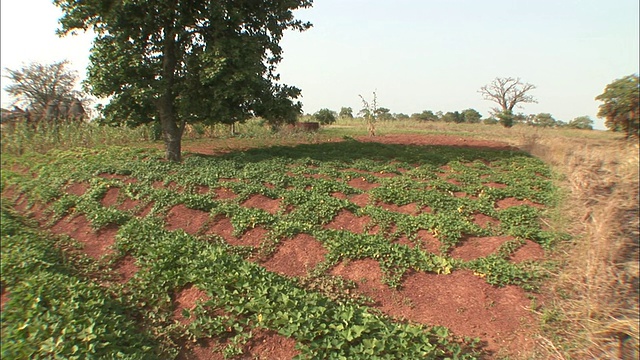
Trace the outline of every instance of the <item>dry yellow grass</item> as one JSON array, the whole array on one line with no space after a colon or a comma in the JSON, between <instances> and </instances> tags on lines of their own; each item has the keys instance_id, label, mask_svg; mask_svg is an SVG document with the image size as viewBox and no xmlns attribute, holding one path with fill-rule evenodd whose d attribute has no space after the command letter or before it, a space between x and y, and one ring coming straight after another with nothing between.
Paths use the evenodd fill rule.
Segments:
<instances>
[{"instance_id":1,"label":"dry yellow grass","mask_svg":"<svg viewBox=\"0 0 640 360\"><path fill-rule=\"evenodd\" d=\"M520 147L554 167L556 171L565 177L558 184L565 189L565 197L556 226L561 226L574 236L574 241L560 249L557 256L563 265L551 283L552 297L541 313L545 332L541 337L539 358L576 359L638 359L639 330L639 250L638 145L637 141L630 143L613 134L598 136L581 137L552 130L522 130L520 134Z\"/></svg>"}]
</instances>

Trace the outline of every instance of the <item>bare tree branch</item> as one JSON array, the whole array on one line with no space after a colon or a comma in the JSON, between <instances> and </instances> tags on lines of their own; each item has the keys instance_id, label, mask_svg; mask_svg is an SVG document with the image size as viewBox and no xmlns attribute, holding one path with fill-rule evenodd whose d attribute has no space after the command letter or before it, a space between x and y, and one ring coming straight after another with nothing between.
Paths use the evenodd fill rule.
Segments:
<instances>
[{"instance_id":1,"label":"bare tree branch","mask_svg":"<svg viewBox=\"0 0 640 360\"><path fill-rule=\"evenodd\" d=\"M81 95L78 91L74 90L78 77L77 72L65 68L70 63L66 60L47 65L36 63L31 63L18 70L14 70L5 68L6 73L5 77L9 79L11 83L4 88L8 94L15 98L14 104L20 104L25 107L29 107L36 110L41 111L45 109L47 105L53 102L70 102L72 99Z\"/></svg>"},{"instance_id":2,"label":"bare tree branch","mask_svg":"<svg viewBox=\"0 0 640 360\"><path fill-rule=\"evenodd\" d=\"M537 103L537 100L532 96L527 93L537 87L531 84L521 82L520 78L515 78L509 77L503 78L497 77L489 84L481 87L479 91L482 94L484 99L489 100L498 104L502 112L512 112L516 105L523 103Z\"/></svg>"}]
</instances>

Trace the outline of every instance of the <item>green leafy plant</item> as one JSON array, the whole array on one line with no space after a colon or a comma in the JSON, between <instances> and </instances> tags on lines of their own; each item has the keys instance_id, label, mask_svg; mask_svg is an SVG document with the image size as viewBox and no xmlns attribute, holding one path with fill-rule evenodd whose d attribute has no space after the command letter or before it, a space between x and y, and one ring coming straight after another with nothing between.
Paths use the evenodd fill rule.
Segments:
<instances>
[{"instance_id":1,"label":"green leafy plant","mask_svg":"<svg viewBox=\"0 0 640 360\"><path fill-rule=\"evenodd\" d=\"M35 242L14 236L21 232L21 222L3 221L3 263L2 284L12 295L21 279L30 276L57 283L64 278L39 274L44 270L72 277L64 279L85 294L70 301L87 297L118 299L82 308L88 315L97 312L105 318L113 314L127 335L131 328L145 329L130 341L163 357L176 356L178 342L215 338L228 345L223 352L231 357L239 353L255 328L271 330L295 340L302 358L359 358L385 354L395 358L476 358L475 342L454 337L446 329L398 322L368 307L373 301L356 293L353 282L329 273L340 262L371 258L379 264L385 285L402 289L404 276L410 272L449 273L461 268L471 270L494 286L514 285L534 290L544 274L537 262L514 264L508 258L528 239L550 247L563 237L541 226L542 206L553 203L555 194L549 170L537 160L518 152L369 143L352 140L342 142L270 147L214 156L188 155L181 164L163 161L161 151L147 149L109 147L99 151L83 149L3 159L2 186L39 203L53 220L69 215L84 215L96 230L108 225L118 228L113 255L101 261L70 261L75 246L68 240L60 240L57 252L55 242ZM212 223L223 216L229 219L238 238L253 227L263 228L267 233L257 248L227 244L220 236L207 233L208 222L197 235L167 230L166 214L177 205L208 212ZM324 260L300 277L289 278L272 273L251 261L268 259L282 242L304 233L319 241L326 251ZM494 254L468 262L454 259L448 253L467 236L513 235L515 239L502 245ZM182 311L189 324L175 322L176 294L188 287L196 287L207 295L195 307ZM107 262L113 266L126 257L133 258L139 270L123 285L111 280L115 276L96 264ZM331 229L331 224L340 213L368 220L363 233ZM258 193L280 204L276 211L244 206L245 201ZM419 234L426 231L444 245L437 255L425 250ZM473 222L475 214L484 214L502 222L500 226L482 228ZM120 330L106 326L94 340L101 343ZM353 179L362 179L377 187L367 191L351 186ZM515 197L525 204L500 209L498 201ZM24 299L36 299L41 285L24 288ZM388 209L413 203L417 206L411 214ZM57 286L42 288L59 295L76 290ZM105 195L119 191L115 205L104 206ZM73 195L66 192L73 184L86 186L83 194ZM235 198L215 198L220 187L235 193ZM120 210L126 199L139 202L133 210ZM369 194L366 206L357 205L354 196ZM49 337L34 339L34 343L50 346ZM151 209L143 218L137 213L143 206ZM413 246L397 243L404 236ZM108 289L95 285L104 282L112 284ZM15 327L25 324L8 317ZM85 319L73 310L69 316ZM5 234L15 239L5 244ZM111 312L111 306L120 306L120 311Z\"/></svg>"}]
</instances>

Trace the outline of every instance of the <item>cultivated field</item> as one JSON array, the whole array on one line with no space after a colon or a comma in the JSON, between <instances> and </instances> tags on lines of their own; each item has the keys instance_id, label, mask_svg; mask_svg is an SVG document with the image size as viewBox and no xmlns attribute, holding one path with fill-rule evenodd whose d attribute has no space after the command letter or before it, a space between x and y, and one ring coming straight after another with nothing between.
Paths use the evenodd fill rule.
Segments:
<instances>
[{"instance_id":1,"label":"cultivated field","mask_svg":"<svg viewBox=\"0 0 640 360\"><path fill-rule=\"evenodd\" d=\"M106 129L44 133L2 132L2 358L105 356L109 358L246 359L471 358L559 358L632 357L638 354L637 283L638 149L607 133L406 122L378 123L380 137L366 138L363 123L341 122L315 133L270 133L253 123L241 126L237 137L226 137L221 129L213 129L205 139L191 133L182 165L164 161L160 143L148 141L144 129L117 135L116 145L103 145Z\"/></svg>"}]
</instances>

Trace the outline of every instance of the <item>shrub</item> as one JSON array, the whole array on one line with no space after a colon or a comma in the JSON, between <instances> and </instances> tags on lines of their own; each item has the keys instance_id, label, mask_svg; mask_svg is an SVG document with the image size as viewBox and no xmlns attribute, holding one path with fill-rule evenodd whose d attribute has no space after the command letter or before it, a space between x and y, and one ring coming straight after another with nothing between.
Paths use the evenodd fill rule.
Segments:
<instances>
[{"instance_id":1,"label":"shrub","mask_svg":"<svg viewBox=\"0 0 640 360\"><path fill-rule=\"evenodd\" d=\"M336 119L336 116L334 112L329 109L325 108L324 108L315 113L313 116L314 119L321 124L325 125L335 123Z\"/></svg>"}]
</instances>

